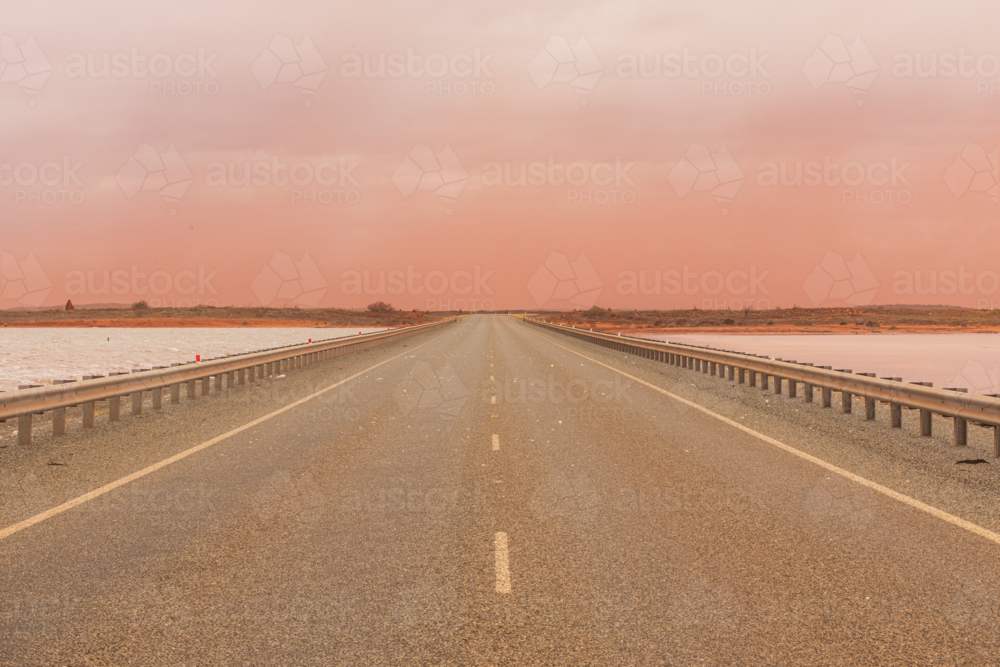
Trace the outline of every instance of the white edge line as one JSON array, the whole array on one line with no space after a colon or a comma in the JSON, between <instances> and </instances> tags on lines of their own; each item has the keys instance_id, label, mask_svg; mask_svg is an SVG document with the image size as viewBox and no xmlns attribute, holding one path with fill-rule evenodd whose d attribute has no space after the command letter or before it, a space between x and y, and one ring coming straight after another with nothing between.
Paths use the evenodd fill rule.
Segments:
<instances>
[{"instance_id":1,"label":"white edge line","mask_svg":"<svg viewBox=\"0 0 1000 667\"><path fill-rule=\"evenodd\" d=\"M385 360L366 369L266 415L172 456L47 510L0 530L0 541L27 528L72 509L89 501L174 463L289 410L343 384L359 377L384 364L409 354L433 341L432 339L408 351Z\"/></svg>"},{"instance_id":2,"label":"white edge line","mask_svg":"<svg viewBox=\"0 0 1000 667\"><path fill-rule=\"evenodd\" d=\"M818 458L716 413L698 404L676 395L662 388L554 342L550 340L552 344L655 390L675 400L704 413L787 452L907 505L1000 545L1000 534L934 507Z\"/></svg>"}]
</instances>

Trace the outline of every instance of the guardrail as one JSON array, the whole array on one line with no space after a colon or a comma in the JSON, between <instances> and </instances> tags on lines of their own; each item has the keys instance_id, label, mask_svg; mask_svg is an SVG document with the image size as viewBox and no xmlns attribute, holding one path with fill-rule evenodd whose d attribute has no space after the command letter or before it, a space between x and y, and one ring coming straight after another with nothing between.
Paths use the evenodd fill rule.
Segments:
<instances>
[{"instance_id":1,"label":"guardrail","mask_svg":"<svg viewBox=\"0 0 1000 667\"><path fill-rule=\"evenodd\" d=\"M919 410L921 435L928 437L932 435L932 414L954 419L954 446L965 446L967 442L967 426L969 422L991 428L993 432L994 457L1000 458L1000 400L994 396L972 395L960 390L934 388L928 383L903 383L900 378L877 378L873 375L791 361L776 360L741 353L590 331L571 326L555 324L525 317L525 322L638 356L707 374L755 386L759 375L761 390L768 390L772 380L775 393L783 394L783 385L787 385L789 398L796 398L801 383L804 402L813 403L815 389L820 389L823 408L832 407L832 393L841 393L841 411L847 413L852 412L854 395L865 399L865 420L874 421L877 401L890 405L890 427L902 428L902 408Z\"/></svg>"},{"instance_id":2,"label":"guardrail","mask_svg":"<svg viewBox=\"0 0 1000 667\"><path fill-rule=\"evenodd\" d=\"M144 392L152 392L152 408L162 409L163 390L169 388L170 403L180 403L181 386L186 385L186 399L198 398L196 383L201 382L201 396L210 395L213 378L216 392L223 390L223 379L229 389L263 378L393 341L455 322L458 318L451 318L437 322L310 343L274 348L243 354L148 369L134 369L131 374L122 373L106 376L85 376L82 381L65 381L51 386L23 388L16 391L0 393L0 421L18 418L18 445L31 445L33 416L53 412L53 434L59 436L66 434L65 408L83 406L83 428L93 428L95 420L95 402L108 400L109 404L109 421L121 421L121 396L130 396L132 414L142 414Z\"/></svg>"}]
</instances>

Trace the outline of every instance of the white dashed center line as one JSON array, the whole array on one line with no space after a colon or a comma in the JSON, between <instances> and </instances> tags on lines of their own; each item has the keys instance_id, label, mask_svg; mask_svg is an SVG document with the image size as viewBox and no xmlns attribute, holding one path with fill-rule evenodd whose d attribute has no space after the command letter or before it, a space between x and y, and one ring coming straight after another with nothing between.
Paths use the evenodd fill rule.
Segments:
<instances>
[{"instance_id":1,"label":"white dashed center line","mask_svg":"<svg viewBox=\"0 0 1000 667\"><path fill-rule=\"evenodd\" d=\"M492 434L492 447L493 451L499 451L500 444L499 441L499 434Z\"/></svg>"},{"instance_id":2,"label":"white dashed center line","mask_svg":"<svg viewBox=\"0 0 1000 667\"><path fill-rule=\"evenodd\" d=\"M509 566L508 541L508 535L504 532L497 532L495 538L495 558L496 580L496 591L500 594L508 594L511 590L511 586Z\"/></svg>"},{"instance_id":3,"label":"white dashed center line","mask_svg":"<svg viewBox=\"0 0 1000 667\"><path fill-rule=\"evenodd\" d=\"M496 396L494 395L495 396L491 396L491 404L496 404Z\"/></svg>"}]
</instances>

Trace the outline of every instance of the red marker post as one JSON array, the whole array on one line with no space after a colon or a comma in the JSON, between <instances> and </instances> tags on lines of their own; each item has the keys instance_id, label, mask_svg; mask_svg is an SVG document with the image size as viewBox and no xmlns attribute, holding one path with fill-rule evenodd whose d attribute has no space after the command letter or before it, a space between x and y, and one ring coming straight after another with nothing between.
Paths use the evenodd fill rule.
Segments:
<instances>
[{"instance_id":1,"label":"red marker post","mask_svg":"<svg viewBox=\"0 0 1000 667\"><path fill-rule=\"evenodd\" d=\"M200 362L201 360L201 359L200 355L196 355L196 362Z\"/></svg>"}]
</instances>

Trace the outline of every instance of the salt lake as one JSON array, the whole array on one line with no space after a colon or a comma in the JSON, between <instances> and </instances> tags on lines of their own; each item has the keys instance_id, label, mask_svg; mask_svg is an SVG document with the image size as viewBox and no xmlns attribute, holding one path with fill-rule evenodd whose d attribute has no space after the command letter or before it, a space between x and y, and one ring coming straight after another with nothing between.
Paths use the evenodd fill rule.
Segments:
<instances>
[{"instance_id":1,"label":"salt lake","mask_svg":"<svg viewBox=\"0 0 1000 667\"><path fill-rule=\"evenodd\" d=\"M0 328L0 390L11 391L23 384L47 384L56 379L80 379L83 375L104 374L194 360L196 355L206 358L242 353L267 348L348 336L355 336L360 332L380 331L385 328L121 328Z\"/></svg>"},{"instance_id":2,"label":"salt lake","mask_svg":"<svg viewBox=\"0 0 1000 667\"><path fill-rule=\"evenodd\" d=\"M936 387L952 387L967 388L970 393L988 394L1000 392L1000 334L990 333L916 334L899 333L894 334L844 335L813 335L651 334L643 337L685 344L696 345L849 369L858 372L874 372L879 377L900 377L909 382L930 381Z\"/></svg>"}]
</instances>

